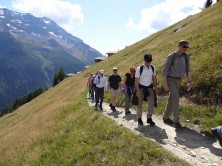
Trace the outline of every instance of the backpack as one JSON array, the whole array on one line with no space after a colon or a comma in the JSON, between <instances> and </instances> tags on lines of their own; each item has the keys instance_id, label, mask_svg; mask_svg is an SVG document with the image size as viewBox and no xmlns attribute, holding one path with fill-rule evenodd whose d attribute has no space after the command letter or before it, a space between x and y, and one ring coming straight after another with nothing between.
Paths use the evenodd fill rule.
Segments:
<instances>
[{"instance_id":1,"label":"backpack","mask_svg":"<svg viewBox=\"0 0 222 166\"><path fill-rule=\"evenodd\" d=\"M91 80L90 85L93 86L94 84L94 76Z\"/></svg>"},{"instance_id":2,"label":"backpack","mask_svg":"<svg viewBox=\"0 0 222 166\"><path fill-rule=\"evenodd\" d=\"M186 55L184 56L185 58L186 66L187 72L186 70L187 77L188 75L188 54L184 54ZM175 53L175 51L172 56L170 67L174 64L175 56L176 56Z\"/></svg>"}]
</instances>

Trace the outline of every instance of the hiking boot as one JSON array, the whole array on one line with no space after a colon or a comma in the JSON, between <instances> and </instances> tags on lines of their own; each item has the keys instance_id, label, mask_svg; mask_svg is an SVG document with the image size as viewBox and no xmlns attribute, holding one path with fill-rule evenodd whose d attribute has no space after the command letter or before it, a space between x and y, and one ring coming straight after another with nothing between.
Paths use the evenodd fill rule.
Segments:
<instances>
[{"instance_id":1,"label":"hiking boot","mask_svg":"<svg viewBox=\"0 0 222 166\"><path fill-rule=\"evenodd\" d=\"M173 120L172 120L169 118L163 118L163 122L167 124L173 124Z\"/></svg>"},{"instance_id":2,"label":"hiking boot","mask_svg":"<svg viewBox=\"0 0 222 166\"><path fill-rule=\"evenodd\" d=\"M143 125L143 122L141 118L138 118L138 123L139 125Z\"/></svg>"},{"instance_id":3,"label":"hiking boot","mask_svg":"<svg viewBox=\"0 0 222 166\"><path fill-rule=\"evenodd\" d=\"M131 114L131 113L128 109L126 112L125 110L125 115Z\"/></svg>"},{"instance_id":4,"label":"hiking boot","mask_svg":"<svg viewBox=\"0 0 222 166\"><path fill-rule=\"evenodd\" d=\"M212 128L211 131L213 135L216 139L218 139L220 145L222 148L222 138L218 132L217 133L217 128Z\"/></svg>"},{"instance_id":5,"label":"hiking boot","mask_svg":"<svg viewBox=\"0 0 222 166\"><path fill-rule=\"evenodd\" d=\"M156 125L155 124L155 122L153 122L152 118L147 118L147 123L148 123L152 126Z\"/></svg>"},{"instance_id":6,"label":"hiking boot","mask_svg":"<svg viewBox=\"0 0 222 166\"><path fill-rule=\"evenodd\" d=\"M102 110L103 110L102 106L99 106L99 109Z\"/></svg>"},{"instance_id":7,"label":"hiking boot","mask_svg":"<svg viewBox=\"0 0 222 166\"><path fill-rule=\"evenodd\" d=\"M179 122L175 122L174 125L174 127L178 129L178 128L182 128L182 126Z\"/></svg>"},{"instance_id":8,"label":"hiking boot","mask_svg":"<svg viewBox=\"0 0 222 166\"><path fill-rule=\"evenodd\" d=\"M112 106L112 111L114 112L118 111L115 109L115 106Z\"/></svg>"}]
</instances>

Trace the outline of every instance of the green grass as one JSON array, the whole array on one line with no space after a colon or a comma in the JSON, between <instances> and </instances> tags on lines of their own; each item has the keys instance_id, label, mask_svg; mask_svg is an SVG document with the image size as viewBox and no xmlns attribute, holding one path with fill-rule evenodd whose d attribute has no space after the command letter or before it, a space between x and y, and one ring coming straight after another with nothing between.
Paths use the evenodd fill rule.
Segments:
<instances>
[{"instance_id":1,"label":"green grass","mask_svg":"<svg viewBox=\"0 0 222 166\"><path fill-rule=\"evenodd\" d=\"M140 135L135 135L123 127L117 126L114 121L105 117L100 113L95 111L86 104L88 104L85 99L86 94L84 93L78 103L74 106L67 107L59 114L55 117L55 121L58 123L64 122L52 131L53 132L48 133L45 138L35 145L23 156L19 162L19 165L48 165L46 166L55 165L127 165L188 165L187 163L180 160L161 148L160 146ZM31 151L45 144L48 145L46 149L42 150L37 160L25 160L30 151Z\"/></svg>"}]
</instances>

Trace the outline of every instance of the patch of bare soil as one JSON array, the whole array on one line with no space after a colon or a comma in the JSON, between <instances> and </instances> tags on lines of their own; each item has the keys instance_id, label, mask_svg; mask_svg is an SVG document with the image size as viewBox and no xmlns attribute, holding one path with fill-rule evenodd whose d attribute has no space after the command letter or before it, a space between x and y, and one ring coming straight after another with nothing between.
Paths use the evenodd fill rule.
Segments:
<instances>
[{"instance_id":1,"label":"patch of bare soil","mask_svg":"<svg viewBox=\"0 0 222 166\"><path fill-rule=\"evenodd\" d=\"M146 123L146 113L143 114L143 118L144 125L142 126L138 125L136 113L135 109L130 109L131 114L125 116L124 108L117 107L117 112L112 112L112 111L107 103L103 103L103 110L98 110L106 116L116 121L117 124L125 127L129 129L136 134L141 134L145 137L154 141L175 155L193 165L204 166L222 166L222 149L216 139L212 137L204 135L204 134L189 128L185 127L180 129L176 129L172 126L163 123L162 116L153 116L153 120L156 124L155 126L151 126ZM90 101L89 100L89 105L93 107L96 104Z\"/></svg>"}]
</instances>

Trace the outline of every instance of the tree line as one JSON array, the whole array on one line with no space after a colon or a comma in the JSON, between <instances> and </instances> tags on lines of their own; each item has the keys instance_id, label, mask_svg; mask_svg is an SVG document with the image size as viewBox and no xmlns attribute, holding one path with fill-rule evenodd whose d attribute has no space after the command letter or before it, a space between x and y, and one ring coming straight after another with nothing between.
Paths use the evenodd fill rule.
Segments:
<instances>
[{"instance_id":1,"label":"tree line","mask_svg":"<svg viewBox=\"0 0 222 166\"><path fill-rule=\"evenodd\" d=\"M41 88L36 88L35 90L29 93L28 94L28 95L23 96L16 99L13 104L7 106L1 110L0 111L0 117L1 117L16 110L19 107L32 100L44 92L45 90ZM53 86L55 86L59 83L64 80L65 76L65 73L63 68L61 67L59 71L54 76L54 82Z\"/></svg>"},{"instance_id":2,"label":"tree line","mask_svg":"<svg viewBox=\"0 0 222 166\"><path fill-rule=\"evenodd\" d=\"M64 80L65 76L65 73L63 67L61 67L59 71L57 71L59 72L54 75L54 82L53 86L55 86L59 83Z\"/></svg>"},{"instance_id":3,"label":"tree line","mask_svg":"<svg viewBox=\"0 0 222 166\"><path fill-rule=\"evenodd\" d=\"M31 92L27 95L20 97L15 100L13 104L7 106L0 111L0 117L1 117L16 110L19 107L26 103L27 103L35 98L44 92L45 90L41 88L36 88L35 90Z\"/></svg>"}]
</instances>

